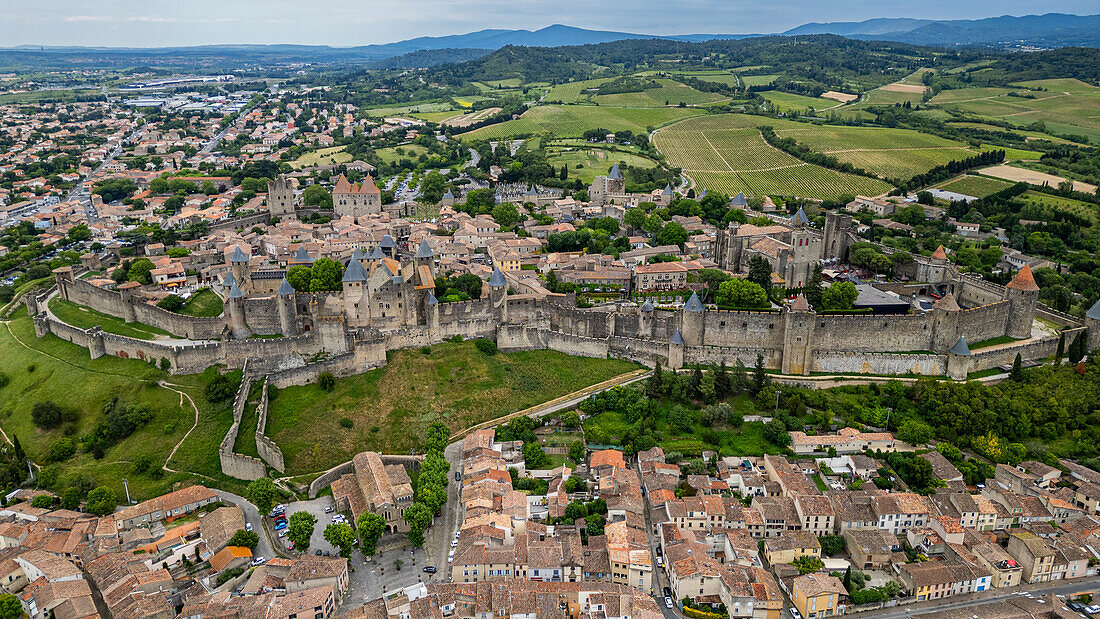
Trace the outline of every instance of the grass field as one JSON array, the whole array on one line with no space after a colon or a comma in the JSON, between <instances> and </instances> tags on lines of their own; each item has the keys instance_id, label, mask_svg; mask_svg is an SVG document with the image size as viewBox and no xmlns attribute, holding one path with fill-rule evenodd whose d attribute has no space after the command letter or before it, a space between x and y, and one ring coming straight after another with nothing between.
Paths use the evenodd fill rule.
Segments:
<instances>
[{"instance_id":1,"label":"grass field","mask_svg":"<svg viewBox=\"0 0 1100 619\"><path fill-rule=\"evenodd\" d=\"M859 176L841 173L805 163L767 144L753 126L766 122L778 127L805 126L797 123L780 122L741 115L714 115L684 121L661 130L654 137L655 144L673 165L681 168L703 188L732 195L740 191L753 196L780 195L827 199L847 195L877 195L891 189L887 183Z\"/></svg>"},{"instance_id":2,"label":"grass field","mask_svg":"<svg viewBox=\"0 0 1100 619\"><path fill-rule=\"evenodd\" d=\"M73 326L83 329L99 326L105 332L145 340L154 340L161 336L172 336L166 331L152 326L137 322L127 323L122 319L84 307L55 296L48 304L50 310L59 320Z\"/></svg>"},{"instance_id":3,"label":"grass field","mask_svg":"<svg viewBox=\"0 0 1100 619\"><path fill-rule=\"evenodd\" d=\"M779 76L775 75L752 75L750 76L742 76L741 79L743 83L746 87L766 85L771 84Z\"/></svg>"},{"instance_id":4,"label":"grass field","mask_svg":"<svg viewBox=\"0 0 1100 619\"><path fill-rule=\"evenodd\" d=\"M352 161L352 156L345 152L346 146L337 146L333 147L325 148L310 152L303 155L291 163L291 167L298 169L318 165L327 165L333 163L346 163Z\"/></svg>"},{"instance_id":5,"label":"grass field","mask_svg":"<svg viewBox=\"0 0 1100 619\"><path fill-rule=\"evenodd\" d=\"M427 101L423 102L415 103L397 106L389 106L373 108L362 110L362 114L371 117L380 118L388 116L403 115L418 113L440 112L452 110L453 106L450 101ZM473 99L480 99L480 97L474 97Z\"/></svg>"},{"instance_id":6,"label":"grass field","mask_svg":"<svg viewBox=\"0 0 1100 619\"><path fill-rule=\"evenodd\" d=\"M460 136L471 140L511 138L520 135L543 134L565 138L582 136L586 129L601 128L611 131L629 130L638 133L645 133L651 128L656 128L680 119L702 114L702 110L691 108L619 108L604 106L568 106L547 105L532 107L518 119L483 127Z\"/></svg>"},{"instance_id":7,"label":"grass field","mask_svg":"<svg viewBox=\"0 0 1100 619\"><path fill-rule=\"evenodd\" d=\"M869 172L887 178L908 178L955 159L962 159L973 156L974 152L957 142L911 130L902 129L824 126L802 124L797 128L776 130L780 136L793 138L800 144L816 151L829 154L841 161L850 163Z\"/></svg>"},{"instance_id":8,"label":"grass field","mask_svg":"<svg viewBox=\"0 0 1100 619\"><path fill-rule=\"evenodd\" d=\"M59 470L62 487L75 476L88 477L96 484L113 488L122 503L124 492L122 478L128 478L132 498L143 500L170 490L179 482L196 480L192 475L165 473L159 479L149 472L139 474L133 471L133 462L143 457L150 458L153 469L159 469L168 453L194 423L194 412L178 394L158 386L155 381L165 377L165 373L142 361L105 356L91 361L87 350L51 335L36 339L33 326L25 310L21 308L7 325L0 325L0 370L10 378L10 384L0 389L0 423L8 437L18 436L29 457L42 465L49 446L68 433L62 428L46 431L34 428L30 413L34 403L52 401L79 413L79 419L69 432L74 440L88 432L101 420L104 405L116 396L121 403L148 406L153 413L152 420L128 438L106 451L104 459L97 460L84 452L54 466ZM220 435L210 448L215 468L194 469L217 476L217 445ZM197 403L205 403L200 389L187 389ZM211 418L210 427L191 433L194 438L211 429L218 432ZM192 455L192 450L181 448L179 455Z\"/></svg>"},{"instance_id":9,"label":"grass field","mask_svg":"<svg viewBox=\"0 0 1100 619\"><path fill-rule=\"evenodd\" d=\"M189 298L183 308L180 309L178 313L191 316L200 317L215 317L221 315L223 311L223 303L221 299L212 289L205 288L197 291Z\"/></svg>"},{"instance_id":10,"label":"grass field","mask_svg":"<svg viewBox=\"0 0 1100 619\"><path fill-rule=\"evenodd\" d=\"M648 89L640 92L600 95L594 96L590 98L602 106L631 107L655 107L674 106L682 104L690 106L705 105L727 99L719 94L700 91L679 82L669 79L657 79L661 87Z\"/></svg>"},{"instance_id":11,"label":"grass field","mask_svg":"<svg viewBox=\"0 0 1100 619\"><path fill-rule=\"evenodd\" d=\"M723 84L734 87L739 86L741 82L736 74L723 72L699 72L695 73L688 73L684 75L703 81Z\"/></svg>"},{"instance_id":12,"label":"grass field","mask_svg":"<svg viewBox=\"0 0 1100 619\"><path fill-rule=\"evenodd\" d=\"M271 404L267 432L284 451L288 474L299 474L324 469L348 459L352 454L368 449L401 454L421 446L424 428L438 420L455 430L520 410L636 369L636 365L624 361L573 357L551 351L530 351L487 356L477 351L472 342L436 344L428 356L415 349L392 352L388 366L355 376L337 379L334 391L325 394L316 384L282 389ZM345 416L355 423L349 430L338 423Z\"/></svg>"},{"instance_id":13,"label":"grass field","mask_svg":"<svg viewBox=\"0 0 1100 619\"><path fill-rule=\"evenodd\" d=\"M946 183L939 186L940 189L959 193L980 198L987 196L1012 186L1009 182L991 178L978 176L961 176Z\"/></svg>"},{"instance_id":14,"label":"grass field","mask_svg":"<svg viewBox=\"0 0 1100 619\"><path fill-rule=\"evenodd\" d=\"M375 153L385 162L390 163L394 163L402 159L408 159L415 161L420 155L429 152L426 147L414 144L378 149Z\"/></svg>"},{"instance_id":15,"label":"grass field","mask_svg":"<svg viewBox=\"0 0 1100 619\"><path fill-rule=\"evenodd\" d=\"M546 149L550 164L559 167L563 164L568 164L570 178L577 178L589 185L597 175L606 175L613 164L618 163L622 166L632 166L642 168L654 168L658 163L647 157L634 154L606 149L550 146Z\"/></svg>"},{"instance_id":16,"label":"grass field","mask_svg":"<svg viewBox=\"0 0 1100 619\"><path fill-rule=\"evenodd\" d=\"M90 89L77 89L73 90L43 90L23 92L0 93L0 105L7 104L48 103L48 102L63 103L74 101L78 99L100 95L99 91Z\"/></svg>"},{"instance_id":17,"label":"grass field","mask_svg":"<svg viewBox=\"0 0 1100 619\"><path fill-rule=\"evenodd\" d=\"M839 106L839 102L833 100L815 97L811 97L779 91L766 91L759 93L771 103L772 107L778 111L786 113L797 112L804 112L811 108L817 111Z\"/></svg>"},{"instance_id":18,"label":"grass field","mask_svg":"<svg viewBox=\"0 0 1100 619\"><path fill-rule=\"evenodd\" d=\"M412 117L430 122L434 122L438 123L455 116L461 115L460 111L451 110L453 111L428 112L414 113L408 114Z\"/></svg>"}]
</instances>

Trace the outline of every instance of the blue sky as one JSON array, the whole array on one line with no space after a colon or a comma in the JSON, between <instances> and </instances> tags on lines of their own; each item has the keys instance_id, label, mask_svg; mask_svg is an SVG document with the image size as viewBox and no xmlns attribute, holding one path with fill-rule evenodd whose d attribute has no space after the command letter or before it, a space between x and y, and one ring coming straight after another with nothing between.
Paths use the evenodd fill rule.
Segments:
<instances>
[{"instance_id":1,"label":"blue sky","mask_svg":"<svg viewBox=\"0 0 1100 619\"><path fill-rule=\"evenodd\" d=\"M417 36L456 34L488 28L537 28L556 23L588 28L655 34L779 32L810 21L856 21L878 17L913 17L939 19L964 19L1051 12L1092 14L1100 12L1098 0L907 0L506 0L35 0L0 0L0 46L30 45L165 46L229 43L294 43L342 46L392 42Z\"/></svg>"}]
</instances>

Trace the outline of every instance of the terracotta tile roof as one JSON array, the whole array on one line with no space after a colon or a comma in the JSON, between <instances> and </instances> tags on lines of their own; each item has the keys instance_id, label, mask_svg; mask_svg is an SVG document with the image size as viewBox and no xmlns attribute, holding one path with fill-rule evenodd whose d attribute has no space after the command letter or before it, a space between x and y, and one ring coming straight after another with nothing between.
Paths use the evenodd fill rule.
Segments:
<instances>
[{"instance_id":1,"label":"terracotta tile roof","mask_svg":"<svg viewBox=\"0 0 1100 619\"><path fill-rule=\"evenodd\" d=\"M1026 264L1023 267L1010 282L1005 287L1023 291L1038 291L1039 288L1033 276L1030 266Z\"/></svg>"}]
</instances>

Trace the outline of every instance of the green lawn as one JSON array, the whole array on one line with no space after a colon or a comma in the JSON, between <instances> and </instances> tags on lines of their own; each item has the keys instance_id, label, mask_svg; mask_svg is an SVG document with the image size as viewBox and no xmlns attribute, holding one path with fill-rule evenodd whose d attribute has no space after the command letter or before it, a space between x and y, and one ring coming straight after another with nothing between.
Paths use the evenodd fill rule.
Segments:
<instances>
[{"instance_id":1,"label":"green lawn","mask_svg":"<svg viewBox=\"0 0 1100 619\"><path fill-rule=\"evenodd\" d=\"M258 422L258 408L259 400L262 390L262 381L254 381L250 387L249 400L245 408L234 446L234 452L240 454L259 458L255 440L255 432Z\"/></svg>"},{"instance_id":2,"label":"green lawn","mask_svg":"<svg viewBox=\"0 0 1100 619\"><path fill-rule=\"evenodd\" d=\"M122 479L128 478L132 497L136 500L143 500L170 490L176 483L196 480L193 475L165 473L159 479L149 472L139 474L132 470L133 462L141 457L149 457L155 470L162 465L168 453L194 423L194 414L186 400L182 406L178 394L157 386L156 381L165 377L165 373L142 361L105 356L91 361L87 350L51 335L36 339L33 326L25 311L21 308L7 325L0 325L0 370L10 378L10 384L0 389L0 424L9 437L18 436L29 457L42 465L48 448L63 436L70 435L74 440L88 432L101 420L104 405L117 396L120 403L146 405L153 413L153 419L141 429L106 452L104 459L98 460L84 452L54 466L59 472L59 492L74 476L89 477L94 484L110 486L121 499L124 495ZM79 420L68 430L62 427L47 431L35 428L30 415L34 403L52 401L79 414ZM201 388L191 395L202 403ZM216 463L216 441L211 452Z\"/></svg>"},{"instance_id":3,"label":"green lawn","mask_svg":"<svg viewBox=\"0 0 1100 619\"><path fill-rule=\"evenodd\" d=\"M122 319L70 302L59 297L55 297L49 301L49 309L57 318L66 323L79 328L86 329L95 326L100 326L104 332L146 340L158 339L158 336L172 336L168 331L138 322L127 323Z\"/></svg>"},{"instance_id":4,"label":"green lawn","mask_svg":"<svg viewBox=\"0 0 1100 619\"><path fill-rule=\"evenodd\" d=\"M281 389L270 405L267 434L282 448L290 476L324 469L345 461L356 453L369 449L390 453L405 453L420 446L425 428L438 420L457 430L544 402L636 369L636 365L625 361L574 357L548 350L517 352L487 356L477 351L472 342L438 344L426 356L419 349L390 352L388 366L337 380L335 389L327 394L315 384ZM351 429L342 427L338 421L345 416L354 422Z\"/></svg>"},{"instance_id":5,"label":"green lawn","mask_svg":"<svg viewBox=\"0 0 1100 619\"><path fill-rule=\"evenodd\" d=\"M484 127L461 135L465 139L499 139L525 135L543 134L562 138L579 137L588 129L601 128L611 132L629 130L635 133L643 133L677 120L702 114L703 110L696 108L666 108L662 107L638 108L629 108L602 106L565 105L540 105L528 109L520 118Z\"/></svg>"},{"instance_id":6,"label":"green lawn","mask_svg":"<svg viewBox=\"0 0 1100 619\"><path fill-rule=\"evenodd\" d=\"M773 90L761 92L761 96L768 100L774 109L784 112L802 112L812 108L818 111L839 106L840 102L834 100L807 96Z\"/></svg>"},{"instance_id":7,"label":"green lawn","mask_svg":"<svg viewBox=\"0 0 1100 619\"><path fill-rule=\"evenodd\" d=\"M188 299L186 304L178 312L182 314L197 317L213 317L220 316L223 311L223 302L219 296L210 288L204 288L197 291Z\"/></svg>"},{"instance_id":8,"label":"green lawn","mask_svg":"<svg viewBox=\"0 0 1100 619\"><path fill-rule=\"evenodd\" d=\"M376 153L384 162L391 163L395 163L402 159L407 159L416 161L419 156L428 152L428 148L418 145L411 144L402 146L378 149Z\"/></svg>"},{"instance_id":9,"label":"green lawn","mask_svg":"<svg viewBox=\"0 0 1100 619\"><path fill-rule=\"evenodd\" d=\"M998 345L1010 343L1018 341L1018 340L1007 335L1003 335L973 343L967 346L972 350Z\"/></svg>"},{"instance_id":10,"label":"green lawn","mask_svg":"<svg viewBox=\"0 0 1100 619\"><path fill-rule=\"evenodd\" d=\"M621 167L631 166L641 168L654 168L658 164L650 158L634 154L606 149L593 148L559 147L551 147L546 149L548 154L548 162L558 168L563 164L568 164L570 177L579 179L589 185L597 175L606 175L614 163L619 163Z\"/></svg>"}]
</instances>

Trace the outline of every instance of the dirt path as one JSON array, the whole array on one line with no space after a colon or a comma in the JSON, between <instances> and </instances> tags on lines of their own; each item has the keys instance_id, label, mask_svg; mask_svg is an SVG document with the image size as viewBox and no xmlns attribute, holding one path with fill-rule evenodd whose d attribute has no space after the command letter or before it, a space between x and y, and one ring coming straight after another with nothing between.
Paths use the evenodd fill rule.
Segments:
<instances>
[{"instance_id":1,"label":"dirt path","mask_svg":"<svg viewBox=\"0 0 1100 619\"><path fill-rule=\"evenodd\" d=\"M199 423L199 410L190 395L183 391L173 388L171 384L162 380L157 382L158 385L164 388L177 393L180 395L180 405L182 408L185 397L189 403L195 414L194 424L176 444L168 455L162 467L163 470L174 473L182 472L199 476L209 479L213 479L211 477L189 471L180 471L169 468L168 463L174 456L180 447L187 439L193 430L196 429Z\"/></svg>"}]
</instances>

